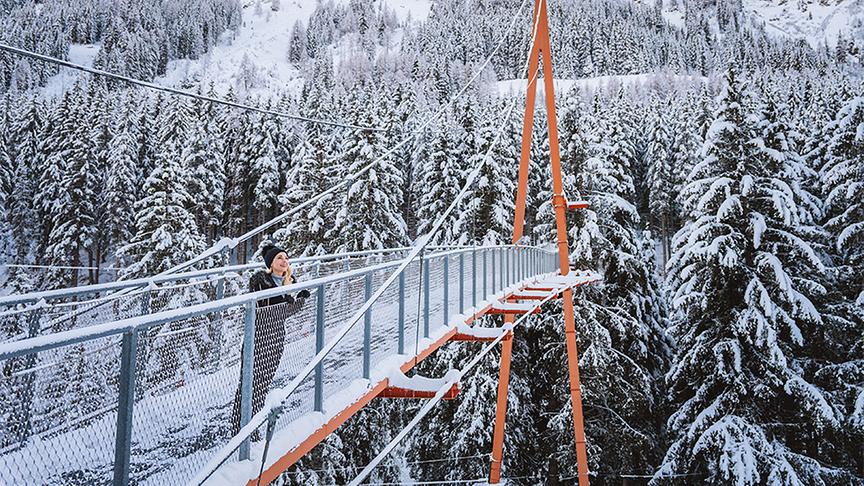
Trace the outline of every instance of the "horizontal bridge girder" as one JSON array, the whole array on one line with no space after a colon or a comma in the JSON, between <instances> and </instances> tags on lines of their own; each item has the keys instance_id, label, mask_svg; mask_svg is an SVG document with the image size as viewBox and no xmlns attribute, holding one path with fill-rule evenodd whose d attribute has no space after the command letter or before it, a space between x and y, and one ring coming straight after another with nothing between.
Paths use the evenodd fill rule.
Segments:
<instances>
[{"instance_id":1,"label":"horizontal bridge girder","mask_svg":"<svg viewBox=\"0 0 864 486\"><path fill-rule=\"evenodd\" d=\"M545 300L555 288L549 288L551 289L531 290L526 289L517 291L507 297L508 302L527 300ZM554 298L559 298L561 294L556 294Z\"/></svg>"},{"instance_id":2,"label":"horizontal bridge girder","mask_svg":"<svg viewBox=\"0 0 864 486\"><path fill-rule=\"evenodd\" d=\"M378 395L378 398L400 398L423 399L430 399L434 397L437 391L423 390L413 390L400 387L390 386L381 391ZM458 383L454 383L446 393L443 398L445 400L452 400L456 398L461 388Z\"/></svg>"},{"instance_id":3,"label":"horizontal bridge girder","mask_svg":"<svg viewBox=\"0 0 864 486\"><path fill-rule=\"evenodd\" d=\"M531 313L534 314L539 314L540 310L536 304L503 302L494 302L486 313L491 314L514 314L514 315Z\"/></svg>"}]
</instances>

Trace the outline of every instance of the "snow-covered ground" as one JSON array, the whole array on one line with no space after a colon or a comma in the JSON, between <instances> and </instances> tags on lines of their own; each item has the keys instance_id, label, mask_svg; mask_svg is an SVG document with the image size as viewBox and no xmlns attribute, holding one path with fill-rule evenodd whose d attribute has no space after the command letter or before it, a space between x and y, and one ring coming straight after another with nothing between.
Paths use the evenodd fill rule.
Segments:
<instances>
[{"instance_id":1,"label":"snow-covered ground","mask_svg":"<svg viewBox=\"0 0 864 486\"><path fill-rule=\"evenodd\" d=\"M78 77L83 74L79 71L67 68L61 68L58 74L50 78L43 88L43 93L48 97L54 97L59 96L74 85ZM69 51L68 58L70 62L88 67L92 67L94 60L100 49L100 45L96 44L72 44Z\"/></svg>"},{"instance_id":2,"label":"snow-covered ground","mask_svg":"<svg viewBox=\"0 0 864 486\"><path fill-rule=\"evenodd\" d=\"M209 86L211 82L219 92L224 92L231 86L237 87L241 73L251 65L254 70L254 85L244 94L264 97L283 92L296 93L302 86L301 72L287 58L292 28L298 19L306 25L316 6L316 0L283 0L278 11L271 11L269 0L262 3L262 13L255 13L254 3L250 1L243 11L243 24L237 32L228 32L205 56L197 60L176 60L169 63L168 73L156 81L162 84L181 86L188 80L200 82L202 86ZM386 3L394 10L400 20L424 20L431 10L432 0L390 0ZM351 49L341 43L330 48L337 54Z\"/></svg>"},{"instance_id":3,"label":"snow-covered ground","mask_svg":"<svg viewBox=\"0 0 864 486\"><path fill-rule=\"evenodd\" d=\"M165 75L153 80L157 84L176 87L202 86L206 89L212 84L219 94L223 94L231 87L250 97L268 97L281 93L295 94L302 86L301 72L287 58L292 28L298 20L306 25L317 4L316 0L281 0L279 10L272 10L270 0L264 0L260 13L256 13L255 2L246 2L243 11L243 21L238 31L226 31L217 44L198 60L183 59L170 61ZM431 11L432 0L386 0L387 4L396 14L400 21L421 21L426 19ZM64 67L59 74L51 78L43 90L47 96L57 96L72 86L81 73ZM69 61L91 67L101 46L73 44L70 49ZM244 71L254 73L253 83L249 89L237 89ZM330 47L336 55L350 51L351 39L344 39L338 45ZM394 32L393 45L398 45L400 32Z\"/></svg>"},{"instance_id":4,"label":"snow-covered ground","mask_svg":"<svg viewBox=\"0 0 864 486\"><path fill-rule=\"evenodd\" d=\"M805 38L814 48L825 42L830 46L836 45L838 36L842 31L844 37L864 41L864 0L851 0L829 1L827 6L818 1L789 2L774 0L743 0L743 7L746 13L754 19L765 24L766 31L774 32L794 38Z\"/></svg>"},{"instance_id":5,"label":"snow-covered ground","mask_svg":"<svg viewBox=\"0 0 864 486\"><path fill-rule=\"evenodd\" d=\"M767 32L793 38L803 38L814 48L824 44L833 47L837 42L838 34L842 32L845 39L854 38L860 41L864 39L864 0L829 0L825 2L818 0L789 1L785 0L742 0L743 10L749 19L757 24L763 24ZM680 0L664 0L663 17L670 24L684 29L684 2ZM646 1L632 0L636 3L646 4ZM716 20L711 18L712 24L716 29Z\"/></svg>"}]
</instances>

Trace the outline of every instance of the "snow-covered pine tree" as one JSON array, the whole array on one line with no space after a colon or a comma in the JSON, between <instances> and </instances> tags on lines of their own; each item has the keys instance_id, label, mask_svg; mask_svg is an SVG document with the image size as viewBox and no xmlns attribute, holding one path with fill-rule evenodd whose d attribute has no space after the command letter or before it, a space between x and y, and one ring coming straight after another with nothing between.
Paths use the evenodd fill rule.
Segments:
<instances>
[{"instance_id":1,"label":"snow-covered pine tree","mask_svg":"<svg viewBox=\"0 0 864 486\"><path fill-rule=\"evenodd\" d=\"M12 251L14 247L9 220L11 211L7 205L12 189L12 179L14 168L11 152L9 127L11 126L11 96L7 93L0 102L0 139L0 249L0 258L7 260L12 257Z\"/></svg>"},{"instance_id":2,"label":"snow-covered pine tree","mask_svg":"<svg viewBox=\"0 0 864 486\"><path fill-rule=\"evenodd\" d=\"M864 201L864 185L861 181L864 176L864 113L864 98L858 96L842 107L827 128L829 138L821 172L822 185L825 196L825 226L831 235L831 252L835 257L837 289L842 289L842 299L849 307L845 312L849 318L857 317L859 325L862 319L861 306L864 301L864 285L859 277L864 273Z\"/></svg>"},{"instance_id":3,"label":"snow-covered pine tree","mask_svg":"<svg viewBox=\"0 0 864 486\"><path fill-rule=\"evenodd\" d=\"M194 122L189 134L189 140L182 151L182 164L189 173L189 193L197 195L194 199L194 207L192 211L201 232L207 242L213 242L219 235L225 195L226 174L225 170L223 141L215 119L216 112L210 104L199 104L194 107L195 114Z\"/></svg>"},{"instance_id":4,"label":"snow-covered pine tree","mask_svg":"<svg viewBox=\"0 0 864 486\"><path fill-rule=\"evenodd\" d=\"M295 160L288 176L286 191L280 198L280 204L283 211L287 211L329 188L336 183L334 175L336 168L330 155L331 133L319 124L309 124L306 129L294 154ZM327 242L326 234L332 227L336 209L333 204L333 199L326 196L307 208L293 215L287 222L285 227L273 235L283 248L290 248L293 255L312 255L323 254L333 250L333 246ZM329 111L329 105L320 91L313 87L308 93L304 111L312 117L320 117Z\"/></svg>"},{"instance_id":5,"label":"snow-covered pine tree","mask_svg":"<svg viewBox=\"0 0 864 486\"><path fill-rule=\"evenodd\" d=\"M764 148L760 131L750 112L751 101L735 67L727 69L726 86L702 150L702 160L693 170L683 194L691 218L673 239L673 255L667 267L674 292L673 302L680 314L674 332L681 350L667 378L672 403L678 408L666 423L673 441L651 483L664 485L664 477L676 474L693 474L709 484L819 484L831 473L784 436L772 433L771 424L794 422L816 429L834 429L840 424L837 414L828 404L822 391L806 381L792 363L797 349L803 345L802 324L817 325L822 318L807 296L817 284L790 273L803 260L819 264L812 247L794 234L799 221L799 207L787 183L777 175L791 173L790 160Z\"/></svg>"},{"instance_id":6,"label":"snow-covered pine tree","mask_svg":"<svg viewBox=\"0 0 864 486\"><path fill-rule=\"evenodd\" d=\"M88 92L86 104L87 114L85 120L83 136L90 141L89 146L92 168L90 179L92 185L92 196L89 202L93 209L94 219L98 221L98 215L105 213L106 203L104 196L108 158L113 136L112 130L114 125L112 101L108 90L110 85L98 78L90 81L88 85ZM110 237L105 226L97 224L90 230L91 242L85 249L86 261L89 268L87 272L89 282L98 284L100 277L100 268L107 254Z\"/></svg>"},{"instance_id":7,"label":"snow-covered pine tree","mask_svg":"<svg viewBox=\"0 0 864 486\"><path fill-rule=\"evenodd\" d=\"M337 251L349 251L397 247L406 243L407 237L406 227L399 210L401 199L401 168L392 156L381 159L368 170L353 181L346 191L335 218L335 225L327 235L337 244ZM379 132L353 130L344 140L341 153L346 165L344 175L357 173L387 151L387 142ZM373 103L367 104L367 95L354 92L350 118L354 124L369 126L386 126L396 122L394 113L382 96L376 96Z\"/></svg>"},{"instance_id":8,"label":"snow-covered pine tree","mask_svg":"<svg viewBox=\"0 0 864 486\"><path fill-rule=\"evenodd\" d=\"M418 192L418 236L429 232L438 217L442 216L444 212L455 199L462 185L464 175L462 163L457 156L455 135L452 131L453 119L445 114L434 124L428 145L428 149L420 175L420 182L417 186ZM458 236L454 233L458 211L453 211L430 242L434 244L447 244L455 242Z\"/></svg>"},{"instance_id":9,"label":"snow-covered pine tree","mask_svg":"<svg viewBox=\"0 0 864 486\"><path fill-rule=\"evenodd\" d=\"M665 310L653 266L653 254L646 255L645 247L653 247L653 240L645 241L638 230L640 218L635 205L635 190L630 168L632 149L621 141L625 133L619 113L613 110L601 115L594 128L600 132L590 137L589 157L576 177L587 194L589 208L580 210L571 229L573 265L577 268L597 270L605 276L602 283L578 290L573 294L580 351L580 362L587 437L591 445L592 470L610 473L625 471L648 473L660 458L654 453L661 443L655 415L659 412L660 380L668 365L669 344L664 337ZM576 474L570 403L566 399L548 425L562 440L554 446L563 475ZM542 353L549 356L548 368L560 367L562 346L551 339ZM568 389L566 373L547 372L557 380L562 391ZM559 318L546 324L558 326L555 332L561 333Z\"/></svg>"},{"instance_id":10,"label":"snow-covered pine tree","mask_svg":"<svg viewBox=\"0 0 864 486\"><path fill-rule=\"evenodd\" d=\"M704 141L695 117L696 101L692 91L688 91L686 100L680 108L676 111L677 115L673 129L674 137L672 153L674 206L674 225L671 232L673 234L680 228L681 222L685 217L682 206L679 200L679 196L688 177L697 160L697 155Z\"/></svg>"},{"instance_id":11,"label":"snow-covered pine tree","mask_svg":"<svg viewBox=\"0 0 864 486\"><path fill-rule=\"evenodd\" d=\"M354 468L350 467L346 455L342 452L346 449L345 444L340 437L340 430L330 434L317 446L311 451L305 455L287 472L283 476L285 486L325 486L335 484L345 484L351 481L356 475Z\"/></svg>"},{"instance_id":12,"label":"snow-covered pine tree","mask_svg":"<svg viewBox=\"0 0 864 486\"><path fill-rule=\"evenodd\" d=\"M289 62L296 63L306 60L308 56L307 43L307 36L306 31L301 20L298 19L295 23L292 28L287 57Z\"/></svg>"},{"instance_id":13,"label":"snow-covered pine tree","mask_svg":"<svg viewBox=\"0 0 864 486\"><path fill-rule=\"evenodd\" d=\"M500 359L500 348L489 353L461 382L461 389L455 400L443 402L431 412L410 437L409 457L412 461L412 478L434 478L443 482L488 475L488 456L492 443ZM507 431L505 437L505 475L516 476L535 472L520 453L518 447L529 441L537 403L532 400L530 388L533 384L526 359L528 343L519 328L515 337L508 398ZM482 349L482 345L467 343L454 343L441 349L428 361L421 364L417 372L423 376L442 377L451 369L461 369ZM500 318L491 318L488 322L474 323L479 326L501 326Z\"/></svg>"},{"instance_id":14,"label":"snow-covered pine tree","mask_svg":"<svg viewBox=\"0 0 864 486\"><path fill-rule=\"evenodd\" d=\"M675 198L674 187L674 170L672 152L672 136L669 117L668 100L665 104L653 96L648 111L649 116L647 129L648 143L643 163L647 170L646 188L648 192L648 208L652 224L658 231L662 247L664 264L669 258L669 239L673 224Z\"/></svg>"},{"instance_id":15,"label":"snow-covered pine tree","mask_svg":"<svg viewBox=\"0 0 864 486\"><path fill-rule=\"evenodd\" d=\"M256 215L255 223L259 224L272 218L278 205L278 192L280 184L280 173L279 162L276 157L276 145L273 138L277 135L277 125L271 116L262 116L258 120L252 133L253 137L249 141L251 172L248 176L250 185L252 189L253 200L252 205Z\"/></svg>"},{"instance_id":16,"label":"snow-covered pine tree","mask_svg":"<svg viewBox=\"0 0 864 486\"><path fill-rule=\"evenodd\" d=\"M42 131L43 117L41 101L34 97L25 100L13 117L9 138L12 151L14 168L12 172L13 185L7 199L9 220L15 245L15 257L18 262L27 262L38 235L36 213L33 206L38 177L34 170L40 160L39 141Z\"/></svg>"},{"instance_id":17,"label":"snow-covered pine tree","mask_svg":"<svg viewBox=\"0 0 864 486\"><path fill-rule=\"evenodd\" d=\"M118 257L128 265L121 274L124 279L142 275L153 275L196 256L204 250L204 242L190 209L194 206L194 199L189 193L188 172L183 169L177 152L165 150L159 156L156 167L145 183L143 198L135 203L135 233L130 242L118 250Z\"/></svg>"},{"instance_id":18,"label":"snow-covered pine tree","mask_svg":"<svg viewBox=\"0 0 864 486\"><path fill-rule=\"evenodd\" d=\"M67 192L63 183L67 162L71 157L77 128L84 123L80 116L80 111L76 107L80 104L79 97L81 93L80 85L76 84L73 88L65 92L62 97L50 110L43 128L43 134L40 141L40 150L44 158L40 172L35 197L36 209L40 225L40 233L37 250L44 254L48 245L56 214L67 201Z\"/></svg>"},{"instance_id":19,"label":"snow-covered pine tree","mask_svg":"<svg viewBox=\"0 0 864 486\"><path fill-rule=\"evenodd\" d=\"M509 242L513 229L513 219L515 186L514 182L516 178L515 169L518 165L519 156L518 147L508 135L508 125L504 127L504 133L496 137L501 123L496 115L501 115L503 102L491 105L478 122L476 138L476 154L468 159L467 170L472 172L478 164L483 163L483 167L470 192L465 198L464 209L458 212L455 231L459 244L497 245Z\"/></svg>"},{"instance_id":20,"label":"snow-covered pine tree","mask_svg":"<svg viewBox=\"0 0 864 486\"><path fill-rule=\"evenodd\" d=\"M106 202L105 219L101 219L106 227L113 248L118 248L128 243L133 234L135 217L134 205L139 196L137 158L139 153L138 142L139 136L137 122L132 106L126 99L124 111L117 123L108 156L105 190L104 197Z\"/></svg>"},{"instance_id":21,"label":"snow-covered pine tree","mask_svg":"<svg viewBox=\"0 0 864 486\"><path fill-rule=\"evenodd\" d=\"M846 419L840 433L819 450L831 458L831 464L848 466L860 475L864 474L864 459L860 452L860 444L864 443L864 332L864 286L861 282L861 276L864 271L864 172L864 98L856 97L839 109L834 119L820 132L826 136L823 143L824 153L817 160L824 161L819 175L825 200L823 223L828 235L825 250L831 260L824 299L825 327L819 331L824 343L821 355L828 355L834 359L814 361L820 365L815 375L818 382L830 390L835 406L844 412Z\"/></svg>"}]
</instances>

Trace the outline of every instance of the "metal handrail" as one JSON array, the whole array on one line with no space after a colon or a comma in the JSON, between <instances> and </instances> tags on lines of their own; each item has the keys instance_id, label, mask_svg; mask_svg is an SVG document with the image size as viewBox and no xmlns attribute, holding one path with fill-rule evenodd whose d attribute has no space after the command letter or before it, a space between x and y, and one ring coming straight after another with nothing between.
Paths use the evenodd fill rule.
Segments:
<instances>
[{"instance_id":1,"label":"metal handrail","mask_svg":"<svg viewBox=\"0 0 864 486\"><path fill-rule=\"evenodd\" d=\"M261 267L261 261L243 264L172 274L160 275L106 283L81 286L69 288L10 295L0 297L0 306L10 306L35 302L43 299L47 300L92 293L127 289L125 288L139 287L173 281L198 278L218 274L244 271ZM410 248L394 248L390 249L338 253L318 256L300 257L291 259L293 263L301 264L312 262L319 262L371 255L394 253L407 250Z\"/></svg>"},{"instance_id":2,"label":"metal handrail","mask_svg":"<svg viewBox=\"0 0 864 486\"><path fill-rule=\"evenodd\" d=\"M306 289L314 289L320 286L352 278L363 276L380 270L397 267L403 264L404 260L393 261L362 268L265 290L229 297L184 308L164 311L91 326L84 328L58 332L48 335L33 337L14 342L0 343L0 360L6 360L32 353L45 351L79 343L134 331L140 331L170 322L192 318L241 306L263 300ZM461 253L469 253L476 250L469 248L464 248L435 253L427 258L438 258ZM493 247L474 247L478 250L493 248L514 247L510 245L500 245Z\"/></svg>"},{"instance_id":3,"label":"metal handrail","mask_svg":"<svg viewBox=\"0 0 864 486\"><path fill-rule=\"evenodd\" d=\"M62 298L102 292L123 290L129 288L141 287L179 280L195 279L225 273L237 273L261 267L261 262L250 263L199 270L173 274L167 274L99 284L95 284L68 288L0 296L0 306L9 307L22 304L34 303L43 300L47 301ZM345 252L316 256L292 258L291 262L298 264L305 264L311 262L320 262L366 256L389 254L408 251L413 247L397 247L399 248ZM464 246L451 246L441 245L427 247L434 250L447 249L466 249L472 247ZM494 245L481 248L502 248L510 245ZM521 246L521 248L534 248L544 250L543 248L531 246Z\"/></svg>"}]
</instances>

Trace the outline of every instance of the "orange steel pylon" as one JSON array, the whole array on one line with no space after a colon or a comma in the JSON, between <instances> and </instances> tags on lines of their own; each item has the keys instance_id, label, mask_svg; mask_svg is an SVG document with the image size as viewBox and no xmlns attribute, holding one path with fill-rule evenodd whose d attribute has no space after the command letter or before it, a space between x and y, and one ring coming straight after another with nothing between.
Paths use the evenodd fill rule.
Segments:
<instances>
[{"instance_id":1,"label":"orange steel pylon","mask_svg":"<svg viewBox=\"0 0 864 486\"><path fill-rule=\"evenodd\" d=\"M557 241L561 276L569 273L568 235L566 221L567 202L563 192L563 187L554 95L554 88L547 8L545 0L535 0L533 43L529 58L528 81L522 138L521 154L515 212L513 243L518 243L522 238L526 205L529 162L539 64L541 54L543 63L543 76L547 112L553 191L553 202L557 231ZM587 455L583 419L572 291L569 287L562 294L564 310L566 342L577 461L579 486L589 486ZM512 340L503 342L501 362L489 483L497 484L500 480L506 414ZM505 320L512 323L514 315L506 315Z\"/></svg>"}]
</instances>

